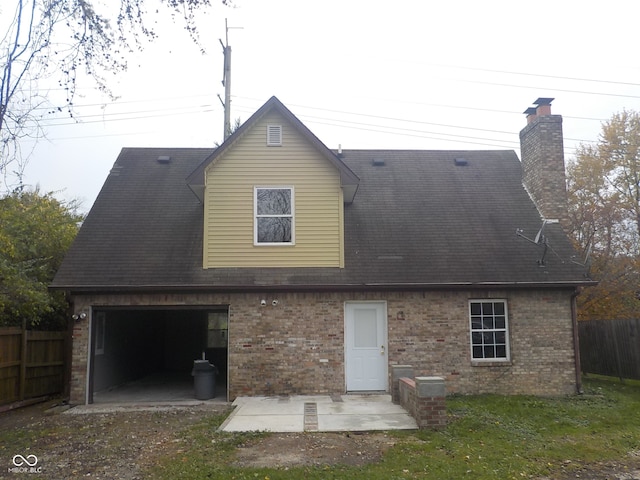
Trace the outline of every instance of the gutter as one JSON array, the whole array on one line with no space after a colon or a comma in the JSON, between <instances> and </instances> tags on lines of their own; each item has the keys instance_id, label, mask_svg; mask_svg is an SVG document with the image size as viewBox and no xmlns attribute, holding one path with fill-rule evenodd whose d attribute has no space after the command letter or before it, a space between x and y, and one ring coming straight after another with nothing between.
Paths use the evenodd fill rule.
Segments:
<instances>
[{"instance_id":1,"label":"gutter","mask_svg":"<svg viewBox=\"0 0 640 480\"><path fill-rule=\"evenodd\" d=\"M135 292L139 293L160 292L214 292L225 293L265 291L287 291L310 292L343 291L391 291L408 290L412 291L431 290L470 290L491 288L496 289L521 289L578 288L594 285L598 282L586 281L581 282L570 281L566 282L475 282L443 283L374 283L298 284L269 283L259 284L202 284L180 285L171 284L127 285L50 285L49 290L61 290L70 293L116 293Z\"/></svg>"},{"instance_id":2,"label":"gutter","mask_svg":"<svg viewBox=\"0 0 640 480\"><path fill-rule=\"evenodd\" d=\"M580 345L579 342L579 332L577 316L577 297L581 292L580 288L576 288L574 292L571 296L571 313L573 334L574 352L576 387L577 394L583 394L584 392L582 387L581 374Z\"/></svg>"}]
</instances>

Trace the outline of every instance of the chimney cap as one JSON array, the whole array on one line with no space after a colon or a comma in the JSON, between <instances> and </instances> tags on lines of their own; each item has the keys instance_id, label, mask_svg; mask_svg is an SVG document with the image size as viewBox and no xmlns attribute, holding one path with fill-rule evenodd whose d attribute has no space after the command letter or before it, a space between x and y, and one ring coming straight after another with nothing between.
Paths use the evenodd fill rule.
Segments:
<instances>
[{"instance_id":1,"label":"chimney cap","mask_svg":"<svg viewBox=\"0 0 640 480\"><path fill-rule=\"evenodd\" d=\"M553 98L543 97L539 97L538 99L533 102L533 104L538 106L547 105L551 105L551 102L555 99Z\"/></svg>"},{"instance_id":2,"label":"chimney cap","mask_svg":"<svg viewBox=\"0 0 640 480\"><path fill-rule=\"evenodd\" d=\"M534 107L529 107L522 113L529 115L535 115L536 113L536 108Z\"/></svg>"}]
</instances>

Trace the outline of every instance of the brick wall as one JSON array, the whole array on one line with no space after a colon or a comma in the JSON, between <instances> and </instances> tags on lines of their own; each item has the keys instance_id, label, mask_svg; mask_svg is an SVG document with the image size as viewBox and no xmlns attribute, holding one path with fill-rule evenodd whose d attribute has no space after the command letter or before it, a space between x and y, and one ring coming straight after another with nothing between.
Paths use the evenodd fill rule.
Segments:
<instances>
[{"instance_id":1,"label":"brick wall","mask_svg":"<svg viewBox=\"0 0 640 480\"><path fill-rule=\"evenodd\" d=\"M229 351L229 365L230 396L247 395L309 394L322 393L344 393L344 301L351 297L334 294L291 293L266 295L267 306L259 307L259 299L249 295L237 297L230 308ZM271 304L275 298L279 302L276 307Z\"/></svg>"},{"instance_id":2,"label":"brick wall","mask_svg":"<svg viewBox=\"0 0 640 480\"><path fill-rule=\"evenodd\" d=\"M555 395L573 393L575 389L574 361L570 306L571 291L514 291L468 292L429 291L425 292L332 293L287 293L148 295L77 296L74 300L75 312L90 311L91 306L229 305L229 400L241 395L344 393L344 301L387 301L388 355L389 365L412 365L416 376L439 376L445 379L448 393L487 393ZM473 364L470 357L468 303L469 298L494 298L507 300L509 309L511 362L485 365ZM87 319L77 322L74 329L71 403L85 403L90 314ZM267 306L259 305L262 298L266 300Z\"/></svg>"},{"instance_id":3,"label":"brick wall","mask_svg":"<svg viewBox=\"0 0 640 480\"><path fill-rule=\"evenodd\" d=\"M88 314L85 319L75 321L72 334L71 376L70 381L70 403L75 404L85 404L87 400L87 379L88 357L91 316L91 304L86 302L86 297L74 299L73 309L75 313L83 312Z\"/></svg>"},{"instance_id":4,"label":"brick wall","mask_svg":"<svg viewBox=\"0 0 640 480\"><path fill-rule=\"evenodd\" d=\"M397 381L399 393L398 403L413 416L417 424L420 429L439 429L444 428L447 424L447 418L444 380L439 377L417 377L414 379L403 377Z\"/></svg>"},{"instance_id":5,"label":"brick wall","mask_svg":"<svg viewBox=\"0 0 640 480\"><path fill-rule=\"evenodd\" d=\"M570 299L570 292L544 291L462 292L428 292L417 294L396 295L388 300L389 330L389 360L391 364L412 365L416 376L439 376L445 379L448 393L487 393L551 395L576 393ZM468 300L479 298L506 299L508 307L511 361L507 363L473 363L470 358Z\"/></svg>"}]
</instances>

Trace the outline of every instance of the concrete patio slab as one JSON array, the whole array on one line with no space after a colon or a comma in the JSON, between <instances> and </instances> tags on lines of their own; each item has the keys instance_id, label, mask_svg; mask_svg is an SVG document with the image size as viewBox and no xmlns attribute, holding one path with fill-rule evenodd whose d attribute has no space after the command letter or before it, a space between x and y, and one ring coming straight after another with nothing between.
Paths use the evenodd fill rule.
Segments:
<instances>
[{"instance_id":1,"label":"concrete patio slab","mask_svg":"<svg viewBox=\"0 0 640 480\"><path fill-rule=\"evenodd\" d=\"M292 432L313 431L364 431L407 430L418 429L415 421L401 406L391 403L391 395L356 395L326 396L259 397L238 397L234 403L235 409L219 429L223 431L229 432L250 431Z\"/></svg>"},{"instance_id":2,"label":"concrete patio slab","mask_svg":"<svg viewBox=\"0 0 640 480\"><path fill-rule=\"evenodd\" d=\"M358 431L406 430L417 429L417 425L414 419L407 414L349 414L347 415L344 414L340 415L318 415L318 431L329 432Z\"/></svg>"}]
</instances>

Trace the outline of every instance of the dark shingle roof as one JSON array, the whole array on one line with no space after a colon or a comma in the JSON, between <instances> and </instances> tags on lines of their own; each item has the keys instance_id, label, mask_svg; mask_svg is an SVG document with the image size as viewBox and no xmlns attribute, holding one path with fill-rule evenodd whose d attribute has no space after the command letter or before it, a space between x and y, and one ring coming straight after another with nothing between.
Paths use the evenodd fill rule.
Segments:
<instances>
[{"instance_id":1,"label":"dark shingle roof","mask_svg":"<svg viewBox=\"0 0 640 480\"><path fill-rule=\"evenodd\" d=\"M518 228L532 239L541 227L542 219L521 183L521 164L513 151L344 151L344 160L362 180L355 203L346 209L346 229L348 250L351 264L364 278L377 279L384 283L505 283L524 282L531 283L584 281L583 269L570 261L574 253L559 225L548 225L545 229L550 244L557 255L548 250L543 267L537 264L545 249L515 235ZM373 158L385 161L383 166L372 166Z\"/></svg>"},{"instance_id":2,"label":"dark shingle roof","mask_svg":"<svg viewBox=\"0 0 640 480\"><path fill-rule=\"evenodd\" d=\"M357 288L383 286L438 286L495 284L510 285L576 285L586 281L584 268L571 261L574 253L568 240L557 224L548 225L545 230L550 246L542 266L537 265L544 249L515 234L518 228L531 239L537 234L542 219L521 183L521 164L513 151L421 151L361 150L343 151L342 161L361 179L355 201L345 207L345 268L248 268L202 269L203 206L185 181L201 163L213 153L213 149L124 148L121 153L55 278L51 287L73 290L180 289L232 289L285 287L304 288ZM158 162L158 156L170 156L170 162ZM455 158L465 158L466 166L456 164ZM372 159L384 160L384 165L374 166Z\"/></svg>"}]
</instances>

